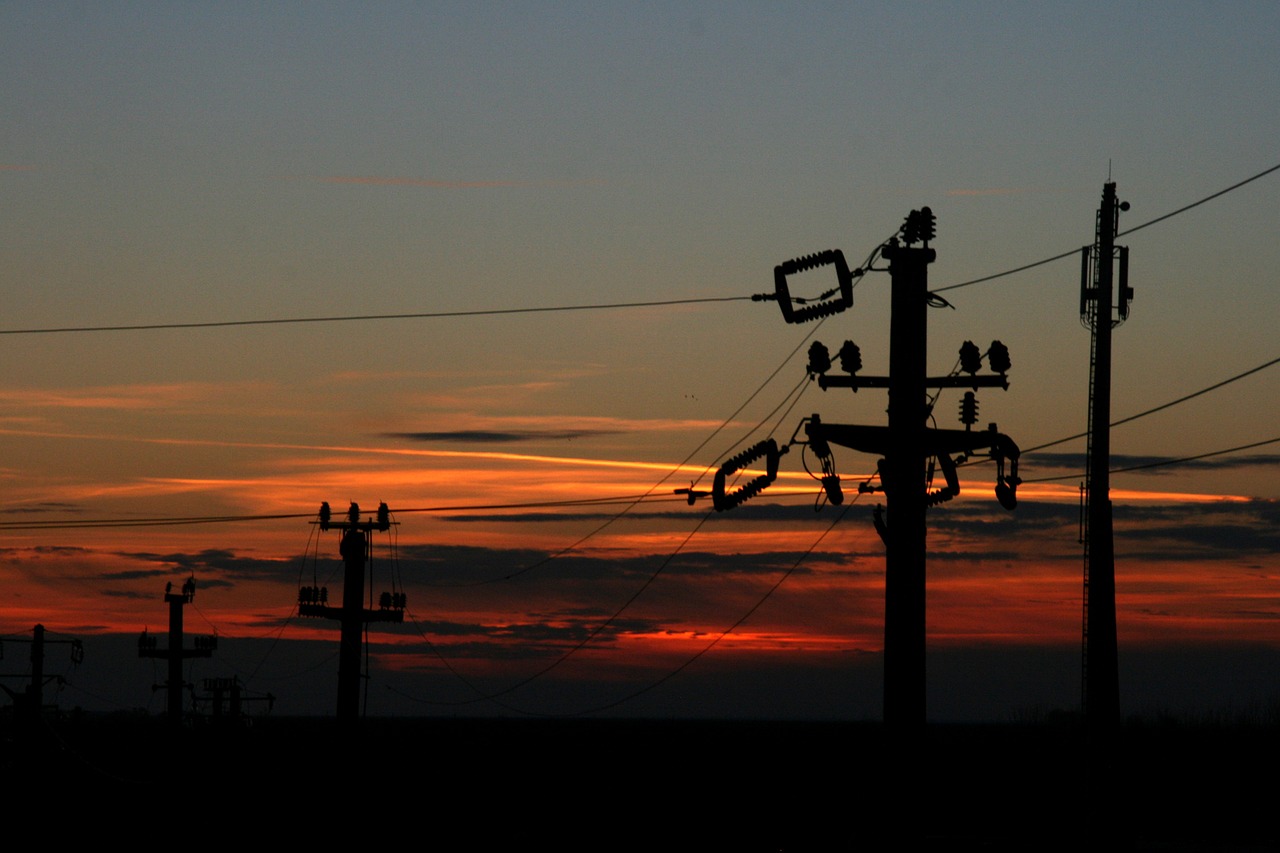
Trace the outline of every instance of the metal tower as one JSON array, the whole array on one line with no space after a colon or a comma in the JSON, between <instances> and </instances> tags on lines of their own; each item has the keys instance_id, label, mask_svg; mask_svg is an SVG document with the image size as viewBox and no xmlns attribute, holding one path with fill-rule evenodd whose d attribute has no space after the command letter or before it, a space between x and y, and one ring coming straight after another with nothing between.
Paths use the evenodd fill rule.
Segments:
<instances>
[{"instance_id":1,"label":"metal tower","mask_svg":"<svg viewBox=\"0 0 1280 853\"><path fill-rule=\"evenodd\" d=\"M1082 541L1084 548L1082 675L1082 707L1088 726L1097 731L1113 730L1119 722L1118 653L1115 599L1115 572L1112 507L1109 495L1112 345L1112 330L1127 319L1133 292L1128 285L1128 249L1115 245L1119 212L1129 210L1128 202L1117 202L1115 182L1104 183L1101 205L1097 213L1095 244L1082 250L1080 320L1091 332L1089 411L1086 476L1082 491ZM1113 273L1119 260L1118 287Z\"/></svg>"}]
</instances>

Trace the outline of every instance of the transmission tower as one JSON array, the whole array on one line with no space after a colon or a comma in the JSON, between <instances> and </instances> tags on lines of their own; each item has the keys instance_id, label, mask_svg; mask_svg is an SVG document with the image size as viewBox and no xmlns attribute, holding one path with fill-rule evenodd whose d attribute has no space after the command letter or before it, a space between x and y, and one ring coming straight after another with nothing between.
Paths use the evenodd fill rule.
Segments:
<instances>
[{"instance_id":1,"label":"transmission tower","mask_svg":"<svg viewBox=\"0 0 1280 853\"><path fill-rule=\"evenodd\" d=\"M1112 348L1112 330L1127 319L1133 292L1128 285L1128 248L1115 246L1119 212L1129 210L1128 202L1117 202L1115 182L1104 183L1101 205L1097 213L1095 243L1082 249L1080 320L1091 332L1089 375L1089 423L1087 447L1086 480L1082 487L1081 536L1084 552L1082 668L1082 708L1088 725L1097 732L1114 729L1119 723L1118 652L1115 598L1115 569L1112 506L1109 493ZM1118 286L1114 274L1117 260L1120 266Z\"/></svg>"}]
</instances>

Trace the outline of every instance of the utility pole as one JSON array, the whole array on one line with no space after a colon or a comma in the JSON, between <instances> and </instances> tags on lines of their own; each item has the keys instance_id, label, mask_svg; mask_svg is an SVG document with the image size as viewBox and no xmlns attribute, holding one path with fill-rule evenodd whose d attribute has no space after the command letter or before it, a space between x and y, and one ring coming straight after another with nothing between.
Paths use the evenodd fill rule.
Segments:
<instances>
[{"instance_id":1,"label":"utility pole","mask_svg":"<svg viewBox=\"0 0 1280 853\"><path fill-rule=\"evenodd\" d=\"M327 588L312 586L299 589L299 615L334 619L340 622L339 677L338 681L337 714L339 720L353 725L360 716L360 698L362 634L365 625L371 622L402 623L406 599L405 593L381 593L378 610L364 608L362 602L365 579L365 564L371 560L371 532L387 532L392 524L386 503L379 505L376 519L360 520L360 509L357 503L350 503L347 521L332 521L328 502L322 504L318 523L322 531L333 529L342 530L339 551L344 560L344 580L342 605L336 608L328 605Z\"/></svg>"},{"instance_id":2,"label":"utility pole","mask_svg":"<svg viewBox=\"0 0 1280 853\"><path fill-rule=\"evenodd\" d=\"M230 677L207 678L202 681L203 689L209 694L208 698L212 707L211 714L215 721L224 719L224 705L229 709L225 716L232 721L239 721L243 715L243 706L250 702L267 702L269 712L274 704L275 696L269 693L264 696L247 696L237 676Z\"/></svg>"},{"instance_id":3,"label":"utility pole","mask_svg":"<svg viewBox=\"0 0 1280 853\"><path fill-rule=\"evenodd\" d=\"M56 676L46 679L44 671L45 647L51 644L67 644L71 646L71 659L73 664L78 664L83 661L83 645L79 639L52 640L47 638L44 624L35 624L31 641L9 639L8 642L30 642L30 677L24 691L19 693L6 687L2 687L14 701L15 717L25 724L34 724L39 722L44 706L43 688L47 680L56 680L61 684L62 676Z\"/></svg>"},{"instance_id":4,"label":"utility pole","mask_svg":"<svg viewBox=\"0 0 1280 853\"><path fill-rule=\"evenodd\" d=\"M1016 506L1018 447L992 423L987 431L970 431L977 420L977 401L972 392L965 394L959 415L965 430L945 430L927 426L933 415L928 388L1007 387L1008 350L995 340L986 354L988 365L997 375L977 376L983 355L969 340L961 348L961 373L931 378L926 375L927 309L937 299L929 292L927 269L937 255L929 246L935 232L933 212L927 207L911 212L899 234L876 251L891 263L890 376L859 376L861 353L853 341L846 341L838 354L844 376L827 374L832 365L827 348L818 341L810 346L808 372L822 387L887 388L889 401L887 427L824 423L816 413L802 423L808 442L795 439L780 450L771 439L727 461L718 471L712 495L717 510L729 509L757 494L776 477L778 458L796 444L804 445L821 462L823 488L833 505L844 501L830 448L831 443L880 456L878 468L888 512L877 506L874 523L886 547L884 686L884 722L897 732L918 729L926 722L926 510L959 494L957 464L983 448L997 464L996 496L1008 510ZM850 271L840 251L828 251L780 265L775 270L775 293L755 298L779 300L786 322L802 322L842 311L852 304L852 279L865 271ZM839 286L827 295L840 297L794 310L787 275L828 264L835 267ZM726 490L726 479L760 458L767 461L767 472L731 493ZM941 469L946 485L930 492L935 465ZM687 488L690 502L701 495ZM863 483L859 492L875 491ZM1006 476L1004 462L1012 463Z\"/></svg>"},{"instance_id":5,"label":"utility pole","mask_svg":"<svg viewBox=\"0 0 1280 853\"><path fill-rule=\"evenodd\" d=\"M138 640L139 658L165 658L168 663L168 678L163 686L167 689L167 716L170 723L177 725L182 722L182 690L184 686L182 667L183 661L191 658L210 657L217 646L217 635L195 636L193 649L184 649L184 607L193 601L195 588L194 576L190 576L178 593L172 592L172 583L167 583L164 599L169 606L169 641L167 649L159 649L157 639L144 630Z\"/></svg>"},{"instance_id":6,"label":"utility pole","mask_svg":"<svg viewBox=\"0 0 1280 853\"><path fill-rule=\"evenodd\" d=\"M1118 651L1116 618L1113 520L1109 489L1112 349L1112 329L1127 319L1132 290L1127 283L1128 249L1115 246L1119 212L1129 210L1128 202L1117 202L1115 182L1104 183L1101 205L1097 214L1095 244L1082 250L1082 265L1080 310L1082 322L1091 329L1089 420L1086 473L1082 509L1084 557L1083 604L1085 609L1082 658L1082 706L1087 723L1094 732L1107 733L1119 725ZM1113 277L1116 259L1120 269L1118 289Z\"/></svg>"}]
</instances>

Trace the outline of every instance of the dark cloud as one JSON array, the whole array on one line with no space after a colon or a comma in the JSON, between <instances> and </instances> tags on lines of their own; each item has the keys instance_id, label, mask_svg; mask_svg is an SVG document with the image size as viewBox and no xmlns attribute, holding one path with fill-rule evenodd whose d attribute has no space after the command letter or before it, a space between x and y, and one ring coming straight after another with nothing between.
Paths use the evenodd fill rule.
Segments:
<instances>
[{"instance_id":1,"label":"dark cloud","mask_svg":"<svg viewBox=\"0 0 1280 853\"><path fill-rule=\"evenodd\" d=\"M421 578L426 586L467 586L522 577L574 581L625 581L638 577L649 577L661 570L666 576L723 577L750 575L775 575L793 568L796 574L810 574L817 565L842 567L848 573L858 573L857 566L867 558L880 559L883 552L779 551L759 553L719 553L704 551L686 551L669 558L667 554L631 554L605 555L570 552L559 556L531 549L495 549L470 546L420 544L398 548L397 563L403 576Z\"/></svg>"},{"instance_id":2,"label":"dark cloud","mask_svg":"<svg viewBox=\"0 0 1280 853\"><path fill-rule=\"evenodd\" d=\"M1145 549L1123 548L1125 557L1152 560L1182 560L1193 558L1271 554L1280 552L1280 502L1269 500L1254 500L1170 505L1116 505L1113 516L1119 528L1116 533L1117 549L1122 549L1122 543L1140 543Z\"/></svg>"},{"instance_id":3,"label":"dark cloud","mask_svg":"<svg viewBox=\"0 0 1280 853\"><path fill-rule=\"evenodd\" d=\"M126 581L169 576L171 572L161 569L138 569L136 570L125 570L94 575L96 578L107 581Z\"/></svg>"},{"instance_id":4,"label":"dark cloud","mask_svg":"<svg viewBox=\"0 0 1280 853\"><path fill-rule=\"evenodd\" d=\"M22 547L0 548L0 554L7 555L29 557L33 555L38 559L40 555L61 555L84 554L92 553L91 549L75 546L36 546L32 547Z\"/></svg>"},{"instance_id":5,"label":"dark cloud","mask_svg":"<svg viewBox=\"0 0 1280 853\"><path fill-rule=\"evenodd\" d=\"M639 503L635 509L629 509L625 503L613 512L561 512L543 511L519 513L462 513L442 515L443 520L466 522L506 522L553 523L566 521L601 522L616 519L623 521L670 520L695 522L711 510L710 499L705 499L691 507L685 506L672 509L649 509L653 503ZM710 512L708 524L729 524L741 522L764 522L775 521L796 522L813 521L830 523L843 508L827 505L815 511L813 503L791 504L752 502L724 512ZM869 518L873 510L872 503L863 507L852 507L845 520Z\"/></svg>"},{"instance_id":6,"label":"dark cloud","mask_svg":"<svg viewBox=\"0 0 1280 853\"><path fill-rule=\"evenodd\" d=\"M64 502L46 501L23 506L16 506L0 509L0 514L7 515L41 514L54 512L63 513L81 513L85 511L80 505Z\"/></svg>"},{"instance_id":7,"label":"dark cloud","mask_svg":"<svg viewBox=\"0 0 1280 853\"><path fill-rule=\"evenodd\" d=\"M1023 555L1011 550L973 551L969 550L959 551L951 551L929 550L926 558L931 561L944 562L962 562L966 563L981 562L1017 562L1023 559Z\"/></svg>"},{"instance_id":8,"label":"dark cloud","mask_svg":"<svg viewBox=\"0 0 1280 853\"><path fill-rule=\"evenodd\" d=\"M1280 454L1264 454L1240 455L1224 454L1203 459L1180 461L1183 457L1149 455L1111 454L1109 467L1113 470L1137 469L1136 473L1148 470L1153 474L1164 474L1175 467L1179 470L1232 470L1240 468L1272 467L1280 464ZM1086 456L1080 453L1032 452L1023 457L1025 469L1042 468L1064 469L1084 473L1086 466ZM1021 472L1026 476L1026 469Z\"/></svg>"},{"instance_id":9,"label":"dark cloud","mask_svg":"<svg viewBox=\"0 0 1280 853\"><path fill-rule=\"evenodd\" d=\"M382 433L383 437L430 443L454 443L495 444L542 440L570 440L600 436L624 434L619 430L601 430L578 429L574 430L525 430L495 431L479 430L404 432Z\"/></svg>"},{"instance_id":10,"label":"dark cloud","mask_svg":"<svg viewBox=\"0 0 1280 853\"><path fill-rule=\"evenodd\" d=\"M221 549L208 549L192 554L177 552L162 554L150 552L117 552L115 556L146 562L159 563L167 567L163 573L202 574L199 586L210 587L219 585L230 586L229 582L209 579L206 573L215 572L233 579L258 579L269 578L297 579L300 563L298 558L269 559L236 555L233 551ZM339 561L322 561L320 565L340 565Z\"/></svg>"},{"instance_id":11,"label":"dark cloud","mask_svg":"<svg viewBox=\"0 0 1280 853\"><path fill-rule=\"evenodd\" d=\"M111 598L117 598L131 600L155 600L159 597L153 592L144 592L116 589L107 589L101 591L101 595Z\"/></svg>"}]
</instances>

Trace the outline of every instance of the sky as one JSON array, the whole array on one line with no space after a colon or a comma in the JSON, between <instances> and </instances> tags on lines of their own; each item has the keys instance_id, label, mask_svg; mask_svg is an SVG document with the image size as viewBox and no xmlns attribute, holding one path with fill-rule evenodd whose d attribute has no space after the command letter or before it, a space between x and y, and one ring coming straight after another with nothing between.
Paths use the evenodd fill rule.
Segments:
<instances>
[{"instance_id":1,"label":"sky","mask_svg":"<svg viewBox=\"0 0 1280 853\"><path fill-rule=\"evenodd\" d=\"M687 503L672 490L709 481L722 460L770 435L785 444L802 420L883 424L883 391L822 391L805 377L808 340L858 342L868 374L888 371L889 275L878 269L859 279L853 307L815 328L785 324L776 303L744 298L772 291L775 264L834 247L859 264L922 205L938 216L930 283L951 305L929 312L929 373L946 375L962 342L1002 340L1012 353L1009 390L982 389L979 414L1027 450L1087 429L1090 332L1079 323L1079 257L944 291L1091 244L1103 183L1117 183L1123 233L1277 166L1280 8L1260 3L887 4L183 4L50 2L0 4L1 289L7 309L0 324L0 618L6 676L22 673L32 625L84 641L84 662L48 661L67 681L55 701L97 710L162 709L162 670L136 656L136 635L166 631L165 583L197 582L187 630L220 636L215 656L189 664L190 680L234 676L281 713L333 714L337 627L296 615L299 586L341 587L337 537L312 523L320 505L390 506L397 526L374 541L373 588L407 593L406 624L370 628L368 713L878 719L881 705L884 550L870 522L876 496L824 507L795 447L773 487L730 513ZM1122 711L1202 713L1275 706L1280 627L1276 443L1113 476ZM1113 415L1125 419L1268 364L1266 368L1112 431L1114 468L1206 454L1277 439L1278 171L1128 236L1133 311L1115 333ZM1079 705L1082 576L1079 505L1083 439L1024 454L1017 511L995 504L990 466L962 469L962 495L929 513L929 717L1005 721ZM94 331L89 328L451 313L452 316ZM836 449L848 496L876 469L872 457ZM114 526L97 523L215 516L221 523ZM958 392L942 392L938 425L957 429ZM486 313L622 303L642 308ZM815 271L800 279L810 296L833 284Z\"/></svg>"}]
</instances>

